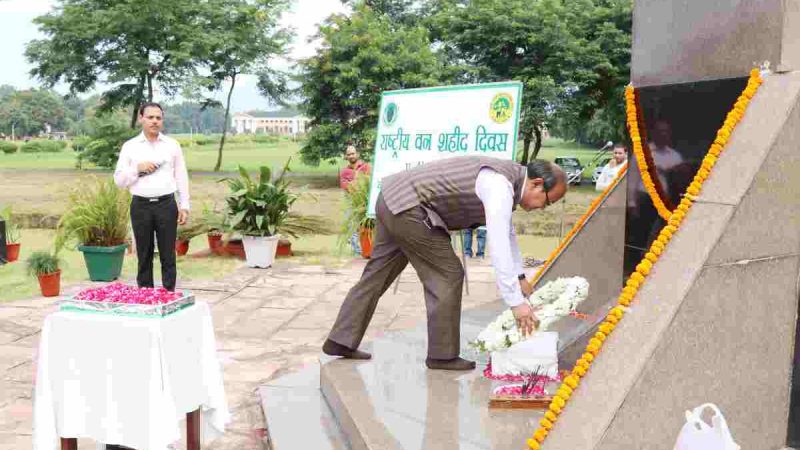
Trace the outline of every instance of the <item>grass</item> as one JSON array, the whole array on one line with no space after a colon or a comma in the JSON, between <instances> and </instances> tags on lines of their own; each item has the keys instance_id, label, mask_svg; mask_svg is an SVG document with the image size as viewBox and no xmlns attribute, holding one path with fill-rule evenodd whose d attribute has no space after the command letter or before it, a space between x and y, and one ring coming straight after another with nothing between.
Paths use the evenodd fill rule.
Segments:
<instances>
[{"instance_id":1,"label":"grass","mask_svg":"<svg viewBox=\"0 0 800 450\"><path fill-rule=\"evenodd\" d=\"M53 230L22 229L20 256L19 261L0 266L0 301L5 301L36 296L40 295L38 283L35 277L28 276L25 269L25 261L28 255L37 250L50 251L55 236ZM178 257L178 270L179 278L185 280L196 280L223 277L242 265L241 261L231 258L216 257L200 258ZM61 252L61 281L62 285L88 281L88 274L84 265L82 253L76 250L66 249ZM124 282L134 282L136 274L136 258L126 254L120 280ZM205 235L192 240L190 252L207 247ZM156 280L160 280L160 264L156 256L154 264L154 272Z\"/></svg>"},{"instance_id":2,"label":"grass","mask_svg":"<svg viewBox=\"0 0 800 450\"><path fill-rule=\"evenodd\" d=\"M344 166L343 160L336 165L324 163L317 167L305 165L299 160L299 143L286 140L281 140L275 143L227 143L223 151L223 160L222 171L236 171L239 164L253 171L263 164L277 169L282 168L288 158L292 158L290 168L293 172L312 174L337 174L339 168ZM64 170L75 169L77 160L77 154L69 149L56 153L28 153L0 154L0 169L59 169ZM212 171L216 162L218 144L208 144L184 148L184 153L189 171L202 172ZM84 164L85 169L96 169L92 164Z\"/></svg>"}]
</instances>

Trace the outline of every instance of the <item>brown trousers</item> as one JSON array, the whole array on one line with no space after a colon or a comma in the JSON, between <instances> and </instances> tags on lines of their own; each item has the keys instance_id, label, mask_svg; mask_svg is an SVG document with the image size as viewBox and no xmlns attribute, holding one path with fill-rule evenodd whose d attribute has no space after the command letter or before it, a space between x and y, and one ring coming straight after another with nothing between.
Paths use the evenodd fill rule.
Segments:
<instances>
[{"instance_id":1,"label":"brown trousers","mask_svg":"<svg viewBox=\"0 0 800 450\"><path fill-rule=\"evenodd\" d=\"M462 292L464 273L463 267L452 248L449 234L441 228L431 228L425 224L427 216L426 211L419 206L394 216L386 205L381 194L376 205L376 234L372 253L359 281L349 292L342 305L335 323L329 335L329 339L352 349L358 348L381 296L409 263L414 267L424 286L428 326L428 357L435 359L450 359L460 356L460 323Z\"/></svg>"}]
</instances>

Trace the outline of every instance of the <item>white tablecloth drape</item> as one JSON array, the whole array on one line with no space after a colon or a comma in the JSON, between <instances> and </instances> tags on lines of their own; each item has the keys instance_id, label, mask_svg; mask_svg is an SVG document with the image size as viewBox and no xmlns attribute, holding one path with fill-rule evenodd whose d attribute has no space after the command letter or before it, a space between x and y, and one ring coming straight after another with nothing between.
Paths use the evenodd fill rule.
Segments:
<instances>
[{"instance_id":1,"label":"white tablecloth drape","mask_svg":"<svg viewBox=\"0 0 800 450\"><path fill-rule=\"evenodd\" d=\"M202 442L207 442L221 435L230 418L225 396L220 363L216 355L216 344L210 311L207 303L199 302L194 305L164 318L142 318L78 312L55 312L44 320L39 351L35 396L33 441L35 450L54 450L59 448L59 438L84 437L105 443L122 445L141 450L164 450L172 443L181 439L180 421L189 412L202 408Z\"/></svg>"}]
</instances>

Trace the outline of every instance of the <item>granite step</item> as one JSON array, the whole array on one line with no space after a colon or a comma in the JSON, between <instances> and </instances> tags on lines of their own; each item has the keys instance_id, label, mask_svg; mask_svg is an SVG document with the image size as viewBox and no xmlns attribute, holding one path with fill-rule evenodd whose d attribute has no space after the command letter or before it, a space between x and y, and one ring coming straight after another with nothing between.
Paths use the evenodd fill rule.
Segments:
<instances>
[{"instance_id":1,"label":"granite step","mask_svg":"<svg viewBox=\"0 0 800 450\"><path fill-rule=\"evenodd\" d=\"M272 450L293 450L304 449L327 450L350 450L350 446L340 429L332 412L325 400L320 389L320 364L312 364L297 372L276 379L259 388L258 392L260 397L270 443Z\"/></svg>"}]
</instances>

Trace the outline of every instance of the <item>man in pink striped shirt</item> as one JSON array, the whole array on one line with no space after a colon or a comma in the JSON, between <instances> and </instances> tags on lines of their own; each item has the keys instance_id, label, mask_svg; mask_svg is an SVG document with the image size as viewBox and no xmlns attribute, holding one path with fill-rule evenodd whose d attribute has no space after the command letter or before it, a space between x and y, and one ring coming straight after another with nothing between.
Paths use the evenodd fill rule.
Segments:
<instances>
[{"instance_id":1,"label":"man in pink striped shirt","mask_svg":"<svg viewBox=\"0 0 800 450\"><path fill-rule=\"evenodd\" d=\"M177 141L161 133L163 126L163 109L158 103L144 103L139 110L139 122L142 127L142 133L125 143L121 150L114 175L115 183L122 188L128 188L132 194L131 209L131 218L138 259L137 283L139 287L153 287L154 233L159 249L163 287L174 292L177 276L175 246L178 226L186 223L190 208L188 175L182 149ZM178 199L177 204L175 197L176 192Z\"/></svg>"}]
</instances>

